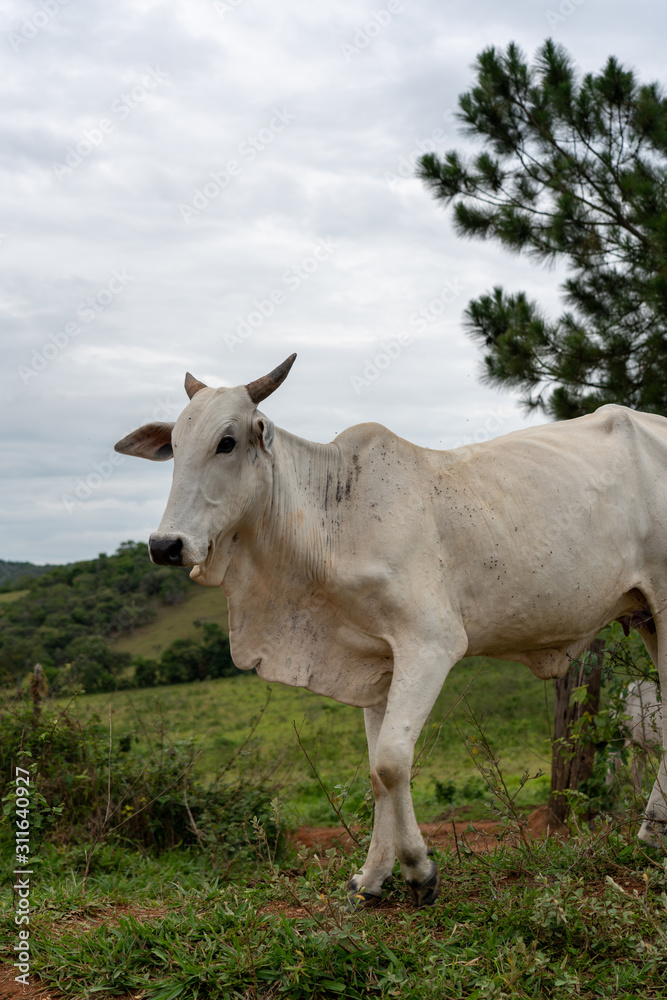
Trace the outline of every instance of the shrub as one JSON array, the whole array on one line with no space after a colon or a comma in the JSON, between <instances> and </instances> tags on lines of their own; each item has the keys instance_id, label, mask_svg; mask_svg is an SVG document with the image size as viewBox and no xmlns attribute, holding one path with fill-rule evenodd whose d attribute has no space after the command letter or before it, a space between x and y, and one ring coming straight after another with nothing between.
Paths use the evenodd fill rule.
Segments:
<instances>
[{"instance_id":1,"label":"shrub","mask_svg":"<svg viewBox=\"0 0 667 1000\"><path fill-rule=\"evenodd\" d=\"M33 793L31 824L32 833L58 844L97 843L102 839L159 852L181 846L197 846L210 852L218 862L227 864L247 856L245 828L256 815L273 837L277 836L271 803L274 791L247 778L237 783L218 781L205 788L195 773L192 741L168 741L163 726L151 736L149 748L140 750L133 734L111 735L98 716L83 724L66 711L43 711L36 720L31 703L13 701L0 709L0 794L4 802L2 840L12 837L10 817L14 795L13 766L17 763L30 769Z\"/></svg>"},{"instance_id":2,"label":"shrub","mask_svg":"<svg viewBox=\"0 0 667 1000\"><path fill-rule=\"evenodd\" d=\"M173 641L162 653L159 661L136 657L134 661L134 687L147 687L159 684L187 683L198 680L211 679L234 675L238 672L232 660L228 638L218 624L195 621L195 626L203 632L200 638L180 638Z\"/></svg>"}]
</instances>

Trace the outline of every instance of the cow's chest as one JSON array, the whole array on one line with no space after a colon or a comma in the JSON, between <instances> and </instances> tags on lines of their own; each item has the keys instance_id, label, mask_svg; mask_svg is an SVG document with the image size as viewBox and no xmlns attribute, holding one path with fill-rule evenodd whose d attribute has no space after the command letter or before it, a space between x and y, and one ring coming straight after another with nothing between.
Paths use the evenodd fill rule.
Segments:
<instances>
[{"instance_id":1,"label":"cow's chest","mask_svg":"<svg viewBox=\"0 0 667 1000\"><path fill-rule=\"evenodd\" d=\"M305 688L347 704L364 707L378 703L386 696L393 669L393 654L388 642L373 632L371 623L361 624L357 614L349 614L331 601L324 591L313 588L309 592L285 593L262 604L253 600L237 601L233 595L229 596L231 652L239 669L255 669L263 679Z\"/></svg>"}]
</instances>

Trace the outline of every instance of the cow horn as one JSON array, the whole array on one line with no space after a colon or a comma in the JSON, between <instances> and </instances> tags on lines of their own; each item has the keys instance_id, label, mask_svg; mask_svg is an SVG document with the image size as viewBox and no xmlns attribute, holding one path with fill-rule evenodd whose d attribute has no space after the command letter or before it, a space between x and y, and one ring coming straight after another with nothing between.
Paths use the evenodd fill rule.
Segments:
<instances>
[{"instance_id":1,"label":"cow horn","mask_svg":"<svg viewBox=\"0 0 667 1000\"><path fill-rule=\"evenodd\" d=\"M253 403L257 404L266 398L278 388L287 376L297 355L293 353L280 365L273 370L270 374L266 375L259 379L250 383L246 387L248 392Z\"/></svg>"},{"instance_id":2,"label":"cow horn","mask_svg":"<svg viewBox=\"0 0 667 1000\"><path fill-rule=\"evenodd\" d=\"M205 384L198 380L188 371L185 376L185 382L184 382L186 393L191 400L195 394L200 390L207 387Z\"/></svg>"}]
</instances>

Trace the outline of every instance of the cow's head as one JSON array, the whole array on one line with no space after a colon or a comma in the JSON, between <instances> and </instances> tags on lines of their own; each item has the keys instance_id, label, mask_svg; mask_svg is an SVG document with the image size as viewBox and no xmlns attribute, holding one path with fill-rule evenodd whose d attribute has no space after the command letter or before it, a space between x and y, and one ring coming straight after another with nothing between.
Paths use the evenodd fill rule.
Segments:
<instances>
[{"instance_id":1,"label":"cow's head","mask_svg":"<svg viewBox=\"0 0 667 1000\"><path fill-rule=\"evenodd\" d=\"M256 406L277 388L287 376L297 354L293 354L269 374L247 385L233 388L210 388L187 372L184 385L191 401L175 423L153 423L142 426L114 445L117 452L158 461L174 458L174 475L168 503L159 528L149 538L150 557L155 563L178 566L196 566L192 575L204 582L217 584L221 582L216 554L222 540L256 520L266 502L271 481L274 426Z\"/></svg>"}]
</instances>

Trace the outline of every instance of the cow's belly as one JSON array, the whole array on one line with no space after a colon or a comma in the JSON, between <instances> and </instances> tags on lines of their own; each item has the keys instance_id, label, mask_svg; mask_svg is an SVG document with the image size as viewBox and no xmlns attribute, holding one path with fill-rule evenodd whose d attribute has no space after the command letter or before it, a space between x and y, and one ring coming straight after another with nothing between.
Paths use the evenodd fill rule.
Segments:
<instances>
[{"instance_id":1,"label":"cow's belly","mask_svg":"<svg viewBox=\"0 0 667 1000\"><path fill-rule=\"evenodd\" d=\"M469 641L468 655L488 655L501 659L524 663L540 678L545 679L563 676L572 661L609 622L626 616L630 619L650 615L650 609L641 590L635 586L611 589L600 579L597 586L577 587L544 594L524 595L520 600L509 594L509 600L498 600L486 603L486 615L471 614L464 622Z\"/></svg>"}]
</instances>

